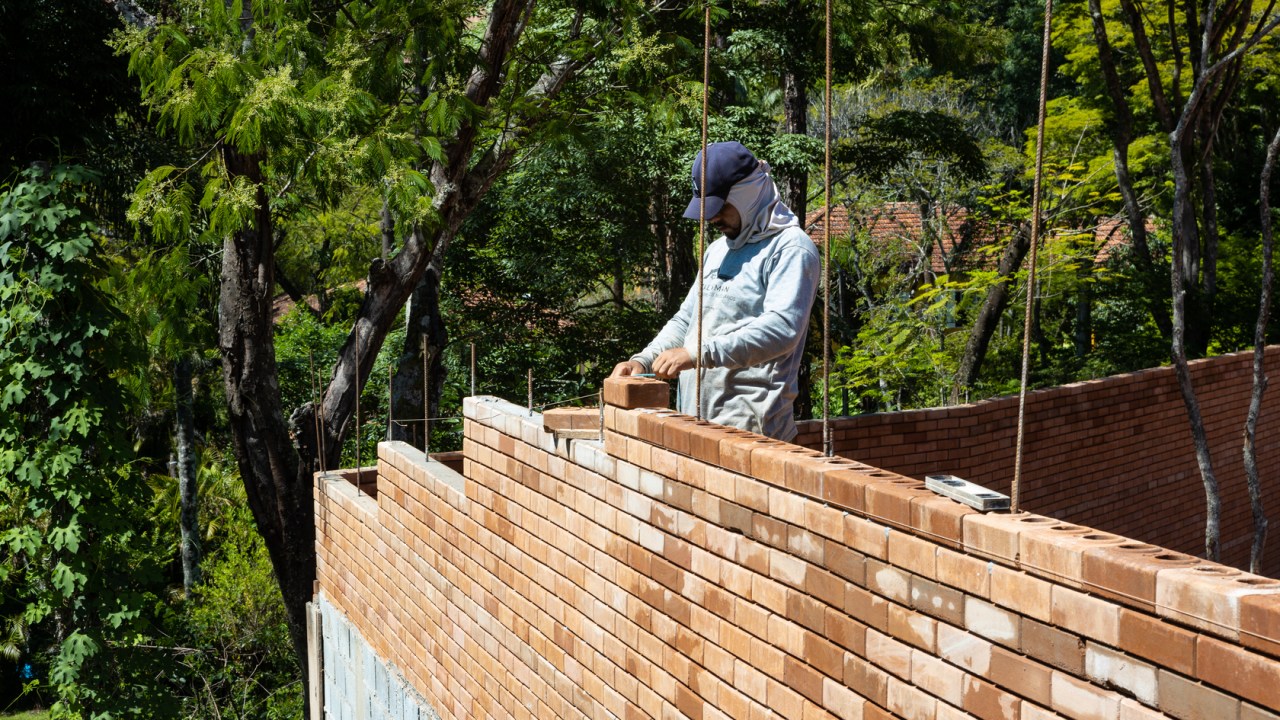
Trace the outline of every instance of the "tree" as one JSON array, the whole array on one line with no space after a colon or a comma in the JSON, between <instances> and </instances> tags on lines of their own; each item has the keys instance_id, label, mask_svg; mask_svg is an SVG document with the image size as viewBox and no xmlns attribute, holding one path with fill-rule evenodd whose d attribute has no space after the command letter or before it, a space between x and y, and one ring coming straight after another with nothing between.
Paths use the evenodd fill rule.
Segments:
<instances>
[{"instance_id":1,"label":"tree","mask_svg":"<svg viewBox=\"0 0 1280 720\"><path fill-rule=\"evenodd\" d=\"M75 166L28 169L0 198L0 507L22 508L22 521L0 529L0 585L24 602L23 619L37 652L49 651L49 679L59 692L61 709L100 717L164 715L166 700L136 692L149 658L131 646L147 631L148 610L156 601L149 591L157 574L155 550L138 528L147 526L141 514L149 493L140 475L132 469L132 443L121 417L130 397L122 385L123 369L139 357L120 315L101 288L109 272L100 257L100 235L88 207L92 175Z\"/></svg>"},{"instance_id":2,"label":"tree","mask_svg":"<svg viewBox=\"0 0 1280 720\"><path fill-rule=\"evenodd\" d=\"M248 501L280 582L299 663L305 665L305 610L315 574L311 479L319 465L338 466L341 440L349 430L357 393L398 315L430 267L440 265L463 222L522 148L555 131L581 70L603 54L629 29L629 5L594 6L497 0L484 7L470 2L343 5L320 12L304 2L226 4L216 1L180 3L154 30L136 29L121 45L142 83L144 99L182 142L209 150L201 168L159 167L138 190L135 212L160 232L187 232L193 212L203 211L210 233L223 239L219 338L232 438ZM360 182L382 186L403 235L393 255L371 261L365 297L318 406L306 403L287 414L281 402L272 331L276 230L287 223L290 200L302 188L324 199ZM193 207L197 187L204 188L199 206Z\"/></svg>"}]
</instances>

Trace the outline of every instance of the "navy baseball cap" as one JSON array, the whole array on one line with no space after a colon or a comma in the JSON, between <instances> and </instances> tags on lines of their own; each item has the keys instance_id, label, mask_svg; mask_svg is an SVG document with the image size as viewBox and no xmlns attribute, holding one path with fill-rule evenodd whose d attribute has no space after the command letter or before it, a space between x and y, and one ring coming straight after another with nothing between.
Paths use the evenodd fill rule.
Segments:
<instances>
[{"instance_id":1,"label":"navy baseball cap","mask_svg":"<svg viewBox=\"0 0 1280 720\"><path fill-rule=\"evenodd\" d=\"M739 142L731 141L707 145L707 175L705 209L705 218L709 220L720 212L732 187L757 169L758 161L752 153ZM698 220L700 215L700 194L702 167L702 153L700 149L692 163L692 186L694 196L683 215L687 219Z\"/></svg>"}]
</instances>

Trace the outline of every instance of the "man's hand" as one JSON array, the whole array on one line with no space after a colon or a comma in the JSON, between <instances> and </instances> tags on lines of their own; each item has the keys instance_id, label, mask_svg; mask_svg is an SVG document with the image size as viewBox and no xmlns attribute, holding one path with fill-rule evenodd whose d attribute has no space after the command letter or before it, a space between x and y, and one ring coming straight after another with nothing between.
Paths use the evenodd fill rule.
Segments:
<instances>
[{"instance_id":1,"label":"man's hand","mask_svg":"<svg viewBox=\"0 0 1280 720\"><path fill-rule=\"evenodd\" d=\"M641 364L632 360L627 360L616 365L609 377L622 377L635 375L644 373L646 371Z\"/></svg>"},{"instance_id":2,"label":"man's hand","mask_svg":"<svg viewBox=\"0 0 1280 720\"><path fill-rule=\"evenodd\" d=\"M653 370L656 377L666 379L674 378L682 371L694 368L694 362L689 352L683 346L662 352L653 362Z\"/></svg>"}]
</instances>

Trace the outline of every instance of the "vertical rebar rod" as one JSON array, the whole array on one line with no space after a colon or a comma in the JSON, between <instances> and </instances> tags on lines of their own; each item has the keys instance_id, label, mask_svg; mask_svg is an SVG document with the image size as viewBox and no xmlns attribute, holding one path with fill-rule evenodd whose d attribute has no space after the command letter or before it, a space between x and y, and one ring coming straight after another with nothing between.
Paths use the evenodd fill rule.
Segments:
<instances>
[{"instance_id":1,"label":"vertical rebar rod","mask_svg":"<svg viewBox=\"0 0 1280 720\"><path fill-rule=\"evenodd\" d=\"M428 361L426 361L426 336L422 336L422 454L429 455L431 451L431 400L428 390L430 382L428 375Z\"/></svg>"},{"instance_id":2,"label":"vertical rebar rod","mask_svg":"<svg viewBox=\"0 0 1280 720\"><path fill-rule=\"evenodd\" d=\"M392 436L392 426L394 421L393 402L394 365L395 364L388 362L388 409L387 432L386 440L391 442Z\"/></svg>"},{"instance_id":3,"label":"vertical rebar rod","mask_svg":"<svg viewBox=\"0 0 1280 720\"><path fill-rule=\"evenodd\" d=\"M825 76L824 103L824 193L825 197L824 218L823 293L823 393L823 414L822 418L824 454L829 457L833 455L833 448L830 418L830 295L831 213L832 196L831 179L831 164L832 44L831 40L832 16L831 0L827 0L825 7Z\"/></svg>"},{"instance_id":4,"label":"vertical rebar rod","mask_svg":"<svg viewBox=\"0 0 1280 720\"><path fill-rule=\"evenodd\" d=\"M474 342L470 344L470 383L471 395L473 398L476 394L476 346Z\"/></svg>"},{"instance_id":5,"label":"vertical rebar rod","mask_svg":"<svg viewBox=\"0 0 1280 720\"><path fill-rule=\"evenodd\" d=\"M318 399L313 352L309 348L308 353L313 406L313 413L315 422L316 444L317 450L319 454L319 465L322 472L326 471L325 446L322 429L321 416L321 410Z\"/></svg>"},{"instance_id":6,"label":"vertical rebar rod","mask_svg":"<svg viewBox=\"0 0 1280 720\"><path fill-rule=\"evenodd\" d=\"M362 460L360 431L361 419L360 396L361 385L360 380L360 368L362 352L362 342L358 322L355 328L356 338L356 348L357 352L355 370L355 399L356 421L355 429L356 451L356 468L357 484L363 480L361 465Z\"/></svg>"},{"instance_id":7,"label":"vertical rebar rod","mask_svg":"<svg viewBox=\"0 0 1280 720\"><path fill-rule=\"evenodd\" d=\"M1031 225L1031 242L1024 323L1019 400L1018 406L1014 473L1011 488L1011 512L1015 513L1020 511L1020 488L1024 449L1025 411L1026 390L1029 372L1029 341L1036 276L1037 252L1042 225L1041 218L1042 186L1048 79L1051 44L1052 12L1052 0L1045 0L1042 52L1041 79L1038 112L1036 154Z\"/></svg>"},{"instance_id":8,"label":"vertical rebar rod","mask_svg":"<svg viewBox=\"0 0 1280 720\"><path fill-rule=\"evenodd\" d=\"M701 145L701 169L699 194L698 277L698 298L696 336L696 342L694 355L696 419L702 420L702 401L703 369L702 356L704 293L703 263L705 250L706 218L707 165L709 96L710 4L704 4L704 40Z\"/></svg>"},{"instance_id":9,"label":"vertical rebar rod","mask_svg":"<svg viewBox=\"0 0 1280 720\"><path fill-rule=\"evenodd\" d=\"M529 415L533 416L533 373L531 367L527 372L527 400Z\"/></svg>"}]
</instances>

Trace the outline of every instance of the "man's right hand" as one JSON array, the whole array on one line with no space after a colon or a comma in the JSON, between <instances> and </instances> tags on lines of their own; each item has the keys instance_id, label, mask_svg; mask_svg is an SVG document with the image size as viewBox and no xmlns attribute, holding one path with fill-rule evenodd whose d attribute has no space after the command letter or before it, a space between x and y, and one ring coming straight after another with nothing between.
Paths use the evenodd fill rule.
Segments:
<instances>
[{"instance_id":1,"label":"man's right hand","mask_svg":"<svg viewBox=\"0 0 1280 720\"><path fill-rule=\"evenodd\" d=\"M609 377L622 377L636 375L645 373L645 368L638 362L631 360L627 360L616 365Z\"/></svg>"}]
</instances>

